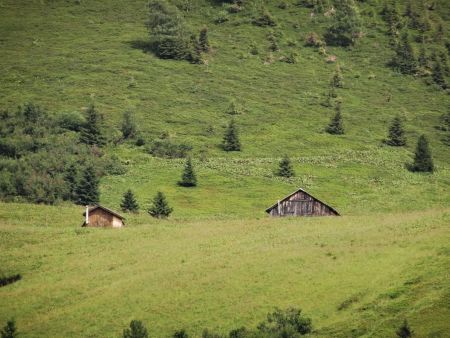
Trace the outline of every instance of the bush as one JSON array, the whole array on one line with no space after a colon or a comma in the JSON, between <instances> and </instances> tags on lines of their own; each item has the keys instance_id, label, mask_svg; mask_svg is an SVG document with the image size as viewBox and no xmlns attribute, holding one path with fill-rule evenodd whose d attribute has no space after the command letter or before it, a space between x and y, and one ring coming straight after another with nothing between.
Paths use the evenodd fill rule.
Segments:
<instances>
[{"instance_id":1,"label":"bush","mask_svg":"<svg viewBox=\"0 0 450 338\"><path fill-rule=\"evenodd\" d=\"M268 26L273 27L277 25L275 20L271 14L271 13L266 10L264 10L262 14L258 17L253 19L253 24L262 27L266 27Z\"/></svg>"},{"instance_id":2,"label":"bush","mask_svg":"<svg viewBox=\"0 0 450 338\"><path fill-rule=\"evenodd\" d=\"M297 333L299 335L304 335L310 333L312 329L311 319L310 319L301 315L302 310L295 308L290 308L283 310L276 308L274 312L267 315L267 320L259 324L258 329L259 331L264 333L275 334L282 337L295 337Z\"/></svg>"},{"instance_id":3,"label":"bush","mask_svg":"<svg viewBox=\"0 0 450 338\"><path fill-rule=\"evenodd\" d=\"M15 320L11 319L12 320L8 320L5 326L0 332L1 338L14 338L18 337L17 329L15 324Z\"/></svg>"},{"instance_id":4,"label":"bush","mask_svg":"<svg viewBox=\"0 0 450 338\"><path fill-rule=\"evenodd\" d=\"M57 122L58 124L61 128L73 131L80 132L83 127L86 121L85 120L84 116L78 112L67 112L60 114L57 118Z\"/></svg>"},{"instance_id":5,"label":"bush","mask_svg":"<svg viewBox=\"0 0 450 338\"><path fill-rule=\"evenodd\" d=\"M335 0L336 11L332 23L328 28L325 34L325 38L328 44L333 45L346 47L354 44L361 34L362 26L357 7L353 0Z\"/></svg>"},{"instance_id":6,"label":"bush","mask_svg":"<svg viewBox=\"0 0 450 338\"><path fill-rule=\"evenodd\" d=\"M153 141L147 149L148 153L156 157L169 158L182 158L186 157L188 153L192 150L191 146L184 144L176 144L167 139L158 139Z\"/></svg>"},{"instance_id":7,"label":"bush","mask_svg":"<svg viewBox=\"0 0 450 338\"><path fill-rule=\"evenodd\" d=\"M2 287L13 283L18 281L22 279L22 278L21 274L16 274L14 275L13 275L5 277L0 277L0 287Z\"/></svg>"},{"instance_id":8,"label":"bush","mask_svg":"<svg viewBox=\"0 0 450 338\"><path fill-rule=\"evenodd\" d=\"M403 323L396 332L397 337L402 338L407 338L412 337L413 332L410 328L408 323L406 319L405 319Z\"/></svg>"},{"instance_id":9,"label":"bush","mask_svg":"<svg viewBox=\"0 0 450 338\"><path fill-rule=\"evenodd\" d=\"M311 47L315 47L317 48L325 46L325 42L321 40L318 34L314 32L309 32L311 33L308 33L305 39L305 46Z\"/></svg>"},{"instance_id":10,"label":"bush","mask_svg":"<svg viewBox=\"0 0 450 338\"><path fill-rule=\"evenodd\" d=\"M279 167L277 173L278 176L283 177L289 178L290 177L295 176L295 174L290 160L288 156L287 155L283 157L279 164Z\"/></svg>"},{"instance_id":11,"label":"bush","mask_svg":"<svg viewBox=\"0 0 450 338\"><path fill-rule=\"evenodd\" d=\"M122 337L125 338L148 338L149 336L147 330L141 321L136 320L132 320L130 323L130 327L125 329L124 329Z\"/></svg>"},{"instance_id":12,"label":"bush","mask_svg":"<svg viewBox=\"0 0 450 338\"><path fill-rule=\"evenodd\" d=\"M214 21L216 24L220 24L228 21L229 20L229 16L227 11L223 10L221 10L217 15L214 20Z\"/></svg>"}]
</instances>

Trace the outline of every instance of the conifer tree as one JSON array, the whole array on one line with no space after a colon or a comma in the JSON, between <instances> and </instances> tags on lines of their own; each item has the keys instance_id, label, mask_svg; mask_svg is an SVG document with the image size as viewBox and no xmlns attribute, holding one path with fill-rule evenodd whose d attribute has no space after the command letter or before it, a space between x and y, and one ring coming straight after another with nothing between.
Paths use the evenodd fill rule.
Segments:
<instances>
[{"instance_id":1,"label":"conifer tree","mask_svg":"<svg viewBox=\"0 0 450 338\"><path fill-rule=\"evenodd\" d=\"M210 48L208 37L208 31L207 27L203 27L200 32L199 37L199 44L201 51L206 53L209 52Z\"/></svg>"},{"instance_id":2,"label":"conifer tree","mask_svg":"<svg viewBox=\"0 0 450 338\"><path fill-rule=\"evenodd\" d=\"M122 210L125 212L138 212L139 208L139 206L132 191L129 189L124 193L122 201L120 205Z\"/></svg>"},{"instance_id":3,"label":"conifer tree","mask_svg":"<svg viewBox=\"0 0 450 338\"><path fill-rule=\"evenodd\" d=\"M425 135L421 135L418 140L417 147L416 146L414 161L410 169L415 172L434 172L434 166L431 153L429 146L428 141Z\"/></svg>"},{"instance_id":4,"label":"conifer tree","mask_svg":"<svg viewBox=\"0 0 450 338\"><path fill-rule=\"evenodd\" d=\"M403 74L414 74L417 69L417 62L414 53L414 51L410 43L407 31L405 31L401 37L401 41L397 45L396 50L396 54L391 63L394 69L398 71Z\"/></svg>"},{"instance_id":5,"label":"conifer tree","mask_svg":"<svg viewBox=\"0 0 450 338\"><path fill-rule=\"evenodd\" d=\"M283 177L287 177L287 178L295 176L295 172L294 171L290 160L288 156L286 154L281 160L279 163L279 167L277 173L277 175Z\"/></svg>"},{"instance_id":6,"label":"conifer tree","mask_svg":"<svg viewBox=\"0 0 450 338\"><path fill-rule=\"evenodd\" d=\"M419 53L418 59L418 63L420 67L427 68L428 66L428 60L426 54L425 44L423 42L422 44Z\"/></svg>"},{"instance_id":7,"label":"conifer tree","mask_svg":"<svg viewBox=\"0 0 450 338\"><path fill-rule=\"evenodd\" d=\"M447 87L447 84L444 76L443 73L441 65L439 61L436 61L433 68L432 77L434 82L439 86L444 89L448 88Z\"/></svg>"},{"instance_id":8,"label":"conifer tree","mask_svg":"<svg viewBox=\"0 0 450 338\"><path fill-rule=\"evenodd\" d=\"M397 337L402 338L407 338L412 337L412 333L414 332L410 329L408 322L405 319L403 323L400 327L396 332Z\"/></svg>"},{"instance_id":9,"label":"conifer tree","mask_svg":"<svg viewBox=\"0 0 450 338\"><path fill-rule=\"evenodd\" d=\"M149 337L148 332L144 325L143 325L141 321L136 320L132 320L130 323L130 327L125 329L124 329L122 338L147 338Z\"/></svg>"},{"instance_id":10,"label":"conifer tree","mask_svg":"<svg viewBox=\"0 0 450 338\"><path fill-rule=\"evenodd\" d=\"M18 337L17 329L15 323L16 322L12 319L13 320L8 320L6 324L2 330L0 332L1 338L14 338Z\"/></svg>"},{"instance_id":11,"label":"conifer tree","mask_svg":"<svg viewBox=\"0 0 450 338\"><path fill-rule=\"evenodd\" d=\"M99 181L96 175L95 169L92 165L88 165L85 169L80 180L76 189L76 193L77 203L81 205L86 205L95 204L99 202L99 188L98 190Z\"/></svg>"},{"instance_id":12,"label":"conifer tree","mask_svg":"<svg viewBox=\"0 0 450 338\"><path fill-rule=\"evenodd\" d=\"M159 218L166 218L172 213L173 209L169 206L164 194L162 192L158 192L154 198L153 202L148 211L148 212L152 217Z\"/></svg>"},{"instance_id":13,"label":"conifer tree","mask_svg":"<svg viewBox=\"0 0 450 338\"><path fill-rule=\"evenodd\" d=\"M241 150L241 146L238 134L238 131L234 120L231 120L224 135L223 142L222 146L225 151L239 151Z\"/></svg>"},{"instance_id":14,"label":"conifer tree","mask_svg":"<svg viewBox=\"0 0 450 338\"><path fill-rule=\"evenodd\" d=\"M101 146L105 144L105 140L101 130L101 126L102 118L100 114L96 110L92 103L86 111L86 122L81 130L80 139L81 142L86 144L91 145Z\"/></svg>"},{"instance_id":15,"label":"conifer tree","mask_svg":"<svg viewBox=\"0 0 450 338\"><path fill-rule=\"evenodd\" d=\"M67 186L67 199L74 201L76 200L76 191L78 183L78 170L75 164L72 163L67 169L65 174L64 177L64 181L66 182Z\"/></svg>"},{"instance_id":16,"label":"conifer tree","mask_svg":"<svg viewBox=\"0 0 450 338\"><path fill-rule=\"evenodd\" d=\"M189 336L187 332L183 329L180 330L174 333L173 338L189 338Z\"/></svg>"},{"instance_id":17,"label":"conifer tree","mask_svg":"<svg viewBox=\"0 0 450 338\"><path fill-rule=\"evenodd\" d=\"M336 68L334 74L331 80L331 86L337 88L342 88L343 86L344 85L342 72L340 67L338 63L336 66Z\"/></svg>"},{"instance_id":18,"label":"conifer tree","mask_svg":"<svg viewBox=\"0 0 450 338\"><path fill-rule=\"evenodd\" d=\"M347 47L354 44L361 33L362 25L357 6L353 0L336 0L335 3L336 12L333 18L333 22L327 30L325 37L327 44Z\"/></svg>"},{"instance_id":19,"label":"conifer tree","mask_svg":"<svg viewBox=\"0 0 450 338\"><path fill-rule=\"evenodd\" d=\"M191 158L188 158L185 165L181 179L182 180L177 183L181 186L186 187L193 187L197 185L197 180L193 167L192 163Z\"/></svg>"},{"instance_id":20,"label":"conifer tree","mask_svg":"<svg viewBox=\"0 0 450 338\"><path fill-rule=\"evenodd\" d=\"M341 107L340 103L337 103L335 110L335 115L334 115L326 129L326 130L329 134L338 135L344 134L343 121L342 123Z\"/></svg>"},{"instance_id":21,"label":"conifer tree","mask_svg":"<svg viewBox=\"0 0 450 338\"><path fill-rule=\"evenodd\" d=\"M121 131L124 139L129 139L135 137L137 131L136 124L130 111L125 111L123 114L123 118L121 127Z\"/></svg>"},{"instance_id":22,"label":"conifer tree","mask_svg":"<svg viewBox=\"0 0 450 338\"><path fill-rule=\"evenodd\" d=\"M391 146L405 146L406 144L406 139L401 119L399 117L395 117L392 122L391 127L390 125L389 129L388 137L385 143Z\"/></svg>"}]
</instances>

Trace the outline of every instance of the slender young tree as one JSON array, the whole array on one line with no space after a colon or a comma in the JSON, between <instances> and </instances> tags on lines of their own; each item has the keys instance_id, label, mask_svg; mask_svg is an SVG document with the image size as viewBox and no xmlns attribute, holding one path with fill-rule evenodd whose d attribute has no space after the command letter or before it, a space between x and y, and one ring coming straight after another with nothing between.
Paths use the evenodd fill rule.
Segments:
<instances>
[{"instance_id":1,"label":"slender young tree","mask_svg":"<svg viewBox=\"0 0 450 338\"><path fill-rule=\"evenodd\" d=\"M197 184L197 180L193 167L192 163L191 158L188 158L185 164L185 165L181 179L178 183L178 185L185 187L195 187Z\"/></svg>"},{"instance_id":2,"label":"slender young tree","mask_svg":"<svg viewBox=\"0 0 450 338\"><path fill-rule=\"evenodd\" d=\"M95 169L92 165L88 165L85 169L83 173L76 189L76 193L77 203L81 205L86 205L95 204L99 202L99 188L98 190L99 181L96 175Z\"/></svg>"},{"instance_id":3,"label":"slender young tree","mask_svg":"<svg viewBox=\"0 0 450 338\"><path fill-rule=\"evenodd\" d=\"M199 37L199 46L201 50L201 51L206 53L209 52L210 48L208 37L208 31L207 27L203 27L200 32Z\"/></svg>"},{"instance_id":4,"label":"slender young tree","mask_svg":"<svg viewBox=\"0 0 450 338\"><path fill-rule=\"evenodd\" d=\"M339 102L336 106L335 111L335 115L334 115L326 129L326 130L329 134L338 135L344 134L343 121L342 123L341 106Z\"/></svg>"},{"instance_id":5,"label":"slender young tree","mask_svg":"<svg viewBox=\"0 0 450 338\"><path fill-rule=\"evenodd\" d=\"M340 67L337 63L335 71L331 80L331 86L337 88L342 88L343 86L344 85L342 72Z\"/></svg>"},{"instance_id":6,"label":"slender young tree","mask_svg":"<svg viewBox=\"0 0 450 338\"><path fill-rule=\"evenodd\" d=\"M395 117L392 122L389 128L388 139L387 137L386 144L387 144L391 146L405 146L406 144L406 138L401 119L399 117Z\"/></svg>"},{"instance_id":7,"label":"slender young tree","mask_svg":"<svg viewBox=\"0 0 450 338\"><path fill-rule=\"evenodd\" d=\"M401 36L401 41L397 45L396 50L396 54L391 62L392 67L398 71L403 74L414 74L417 69L417 63L412 46L410 43L409 38L407 31L403 31L405 32Z\"/></svg>"},{"instance_id":8,"label":"slender young tree","mask_svg":"<svg viewBox=\"0 0 450 338\"><path fill-rule=\"evenodd\" d=\"M410 328L408 323L406 319L405 319L403 323L396 332L397 337L402 338L407 338L412 337L413 332Z\"/></svg>"},{"instance_id":9,"label":"slender young tree","mask_svg":"<svg viewBox=\"0 0 450 338\"><path fill-rule=\"evenodd\" d=\"M102 119L101 115L97 111L92 103L86 111L86 121L82 129L81 128L80 141L83 143L90 145L103 146L105 143L105 139L102 133L101 127Z\"/></svg>"},{"instance_id":10,"label":"slender young tree","mask_svg":"<svg viewBox=\"0 0 450 338\"><path fill-rule=\"evenodd\" d=\"M437 85L443 89L445 89L447 88L447 84L445 78L443 74L442 67L439 61L436 61L433 68L432 76L433 80Z\"/></svg>"},{"instance_id":11,"label":"slender young tree","mask_svg":"<svg viewBox=\"0 0 450 338\"><path fill-rule=\"evenodd\" d=\"M121 209L125 212L132 212L137 213L139 209L139 206L133 193L131 189L129 189L124 193L123 198L121 204Z\"/></svg>"},{"instance_id":12,"label":"slender young tree","mask_svg":"<svg viewBox=\"0 0 450 338\"><path fill-rule=\"evenodd\" d=\"M66 182L67 188L67 199L74 201L76 200L76 193L78 182L78 170L75 164L72 163L67 169L64 176L64 181Z\"/></svg>"},{"instance_id":13,"label":"slender young tree","mask_svg":"<svg viewBox=\"0 0 450 338\"><path fill-rule=\"evenodd\" d=\"M166 199L164 194L162 192L158 192L154 198L153 202L148 211L148 212L152 217L159 218L166 218L172 213L173 209L169 205Z\"/></svg>"},{"instance_id":14,"label":"slender young tree","mask_svg":"<svg viewBox=\"0 0 450 338\"><path fill-rule=\"evenodd\" d=\"M146 328L141 321L137 320L133 320L130 322L130 326L131 327L124 329L122 338L147 338L149 337L148 332Z\"/></svg>"},{"instance_id":15,"label":"slender young tree","mask_svg":"<svg viewBox=\"0 0 450 338\"><path fill-rule=\"evenodd\" d=\"M411 170L415 172L434 172L434 166L431 153L429 146L428 141L425 135L421 135L418 140L417 146L415 152L414 162L411 167Z\"/></svg>"},{"instance_id":16,"label":"slender young tree","mask_svg":"<svg viewBox=\"0 0 450 338\"><path fill-rule=\"evenodd\" d=\"M294 171L290 160L288 156L286 154L281 160L279 163L279 167L277 173L277 175L283 177L287 177L287 178L295 176L295 172Z\"/></svg>"},{"instance_id":17,"label":"slender young tree","mask_svg":"<svg viewBox=\"0 0 450 338\"><path fill-rule=\"evenodd\" d=\"M0 332L1 338L14 338L18 337L17 329L15 324L15 320L11 319L12 320L8 320L6 324L2 330Z\"/></svg>"},{"instance_id":18,"label":"slender young tree","mask_svg":"<svg viewBox=\"0 0 450 338\"><path fill-rule=\"evenodd\" d=\"M123 118L121 127L121 131L124 139L129 139L135 137L137 132L137 127L131 112L126 110L123 114Z\"/></svg>"},{"instance_id":19,"label":"slender young tree","mask_svg":"<svg viewBox=\"0 0 450 338\"><path fill-rule=\"evenodd\" d=\"M238 129L237 128L234 120L232 119L230 122L224 135L223 142L223 149L226 151L239 151L241 150L241 146L238 133Z\"/></svg>"}]
</instances>

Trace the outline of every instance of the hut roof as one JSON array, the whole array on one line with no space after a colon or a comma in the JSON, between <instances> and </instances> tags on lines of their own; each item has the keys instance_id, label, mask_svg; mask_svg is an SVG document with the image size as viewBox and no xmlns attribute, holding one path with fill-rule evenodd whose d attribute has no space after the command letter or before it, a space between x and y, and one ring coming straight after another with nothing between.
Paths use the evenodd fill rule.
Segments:
<instances>
[{"instance_id":1,"label":"hut roof","mask_svg":"<svg viewBox=\"0 0 450 338\"><path fill-rule=\"evenodd\" d=\"M93 211L97 209L101 209L121 219L121 220L125 220L125 217L124 217L116 212L112 210L107 208L100 205L97 205L89 207L89 212ZM84 215L87 213L85 212L82 214Z\"/></svg>"},{"instance_id":2,"label":"hut roof","mask_svg":"<svg viewBox=\"0 0 450 338\"><path fill-rule=\"evenodd\" d=\"M270 207L266 209L266 212L269 213L273 208L277 207L279 202L282 202L288 199L293 195L301 191L302 192L308 195L315 200L320 203L326 206L336 213L336 215L340 215L334 208L315 197L303 189L301 188L300 188L295 191L289 194Z\"/></svg>"}]
</instances>

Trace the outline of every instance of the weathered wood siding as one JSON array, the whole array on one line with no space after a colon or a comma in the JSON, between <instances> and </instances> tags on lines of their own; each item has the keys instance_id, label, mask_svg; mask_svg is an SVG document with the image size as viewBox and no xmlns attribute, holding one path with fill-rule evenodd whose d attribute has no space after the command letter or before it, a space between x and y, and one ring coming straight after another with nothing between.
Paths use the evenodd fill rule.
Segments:
<instances>
[{"instance_id":1,"label":"weathered wood siding","mask_svg":"<svg viewBox=\"0 0 450 338\"><path fill-rule=\"evenodd\" d=\"M287 199L282 201L280 201L278 205L271 209L269 214L272 216L320 216L337 215L337 213L329 207L321 202L315 199L308 194L302 191L298 191Z\"/></svg>"},{"instance_id":2,"label":"weathered wood siding","mask_svg":"<svg viewBox=\"0 0 450 338\"><path fill-rule=\"evenodd\" d=\"M99 227L119 227L123 226L123 223L121 219L99 208L89 212L89 222L86 226Z\"/></svg>"}]
</instances>

